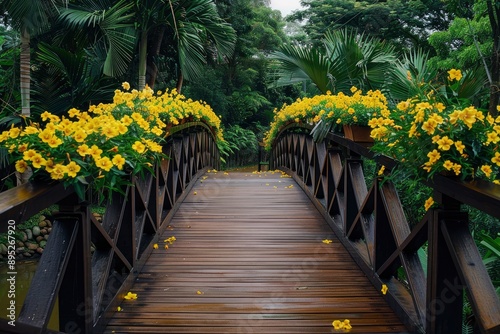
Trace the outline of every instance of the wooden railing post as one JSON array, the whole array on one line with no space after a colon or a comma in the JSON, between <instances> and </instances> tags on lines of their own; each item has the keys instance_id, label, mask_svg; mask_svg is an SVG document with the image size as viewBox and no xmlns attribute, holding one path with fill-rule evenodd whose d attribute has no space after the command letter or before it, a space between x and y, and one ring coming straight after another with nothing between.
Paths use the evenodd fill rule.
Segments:
<instances>
[{"instance_id":1,"label":"wooden railing post","mask_svg":"<svg viewBox=\"0 0 500 334\"><path fill-rule=\"evenodd\" d=\"M60 331L68 333L92 333L94 321L93 314L92 278L91 259L91 226L89 216L89 209L87 203L79 203L78 197L74 195L65 199L59 206L60 210L55 219L63 224L77 224L76 235L76 239L71 251L69 259L59 292L59 321Z\"/></svg>"},{"instance_id":2,"label":"wooden railing post","mask_svg":"<svg viewBox=\"0 0 500 334\"><path fill-rule=\"evenodd\" d=\"M463 288L456 268L442 232L442 225L447 224L451 222L461 224L464 222L454 221L457 217L452 215L448 212L436 209L429 222L428 270L427 277L426 321L426 333L461 333L462 323L463 293Z\"/></svg>"}]
</instances>

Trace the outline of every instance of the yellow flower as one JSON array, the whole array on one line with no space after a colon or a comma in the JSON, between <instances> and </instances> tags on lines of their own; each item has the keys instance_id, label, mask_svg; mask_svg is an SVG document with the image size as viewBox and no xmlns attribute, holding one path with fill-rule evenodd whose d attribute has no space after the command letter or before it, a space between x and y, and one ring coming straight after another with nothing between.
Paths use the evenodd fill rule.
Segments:
<instances>
[{"instance_id":1,"label":"yellow flower","mask_svg":"<svg viewBox=\"0 0 500 334\"><path fill-rule=\"evenodd\" d=\"M160 248L159 247L157 243L155 243L154 245L153 243L153 248L156 249Z\"/></svg>"},{"instance_id":2,"label":"yellow flower","mask_svg":"<svg viewBox=\"0 0 500 334\"><path fill-rule=\"evenodd\" d=\"M92 153L92 151L88 146L87 144L82 144L84 145L80 145L77 150L78 154L82 156L83 157Z\"/></svg>"},{"instance_id":3,"label":"yellow flower","mask_svg":"<svg viewBox=\"0 0 500 334\"><path fill-rule=\"evenodd\" d=\"M335 320L332 322L332 326L333 326L335 330L339 330L344 328L344 322L343 322L339 320Z\"/></svg>"},{"instance_id":4,"label":"yellow flower","mask_svg":"<svg viewBox=\"0 0 500 334\"><path fill-rule=\"evenodd\" d=\"M137 299L137 294L130 292L128 292L124 297L124 299L129 300L133 300Z\"/></svg>"},{"instance_id":5,"label":"yellow flower","mask_svg":"<svg viewBox=\"0 0 500 334\"><path fill-rule=\"evenodd\" d=\"M112 160L113 164L120 170L122 170L124 165L126 161L120 154L118 154L114 156Z\"/></svg>"},{"instance_id":6,"label":"yellow flower","mask_svg":"<svg viewBox=\"0 0 500 334\"><path fill-rule=\"evenodd\" d=\"M452 69L448 71L449 77L448 75L448 80L450 81L457 80L457 81L461 80L462 76L462 74L460 70L454 69Z\"/></svg>"},{"instance_id":7,"label":"yellow flower","mask_svg":"<svg viewBox=\"0 0 500 334\"><path fill-rule=\"evenodd\" d=\"M387 294L388 288L386 284L383 284L381 290L382 294L385 295Z\"/></svg>"},{"instance_id":8,"label":"yellow flower","mask_svg":"<svg viewBox=\"0 0 500 334\"><path fill-rule=\"evenodd\" d=\"M432 165L433 164L438 160L439 160L441 156L439 152L435 149L433 151L428 153L427 156L428 158L429 156L429 161Z\"/></svg>"},{"instance_id":9,"label":"yellow flower","mask_svg":"<svg viewBox=\"0 0 500 334\"><path fill-rule=\"evenodd\" d=\"M345 319L343 323L343 328L344 330L348 330L352 329L352 324L351 326L350 321L349 319Z\"/></svg>"},{"instance_id":10,"label":"yellow flower","mask_svg":"<svg viewBox=\"0 0 500 334\"><path fill-rule=\"evenodd\" d=\"M92 146L89 151L89 154L96 160L100 158L100 155L104 152L96 145L92 145Z\"/></svg>"},{"instance_id":11,"label":"yellow flower","mask_svg":"<svg viewBox=\"0 0 500 334\"><path fill-rule=\"evenodd\" d=\"M107 157L103 157L98 159L95 161L97 167L108 172L113 166L113 164L111 160Z\"/></svg>"},{"instance_id":12,"label":"yellow flower","mask_svg":"<svg viewBox=\"0 0 500 334\"><path fill-rule=\"evenodd\" d=\"M450 160L446 160L443 164L443 166L446 170L450 170L452 169L454 165Z\"/></svg>"},{"instance_id":13,"label":"yellow flower","mask_svg":"<svg viewBox=\"0 0 500 334\"><path fill-rule=\"evenodd\" d=\"M80 113L79 109L73 108L68 111L68 113L69 117L74 118L72 117L77 117Z\"/></svg>"},{"instance_id":14,"label":"yellow flower","mask_svg":"<svg viewBox=\"0 0 500 334\"><path fill-rule=\"evenodd\" d=\"M455 147L460 154L463 154L463 150L465 149L465 145L463 145L462 141L457 141L453 144L455 144Z\"/></svg>"},{"instance_id":15,"label":"yellow flower","mask_svg":"<svg viewBox=\"0 0 500 334\"><path fill-rule=\"evenodd\" d=\"M66 166L65 166L61 164L56 164L52 167L52 171L50 173L51 178L55 180L63 179L66 172Z\"/></svg>"},{"instance_id":16,"label":"yellow flower","mask_svg":"<svg viewBox=\"0 0 500 334\"><path fill-rule=\"evenodd\" d=\"M21 131L19 128L16 128L14 127L9 130L9 137L13 139L17 138L20 135Z\"/></svg>"},{"instance_id":17,"label":"yellow flower","mask_svg":"<svg viewBox=\"0 0 500 334\"><path fill-rule=\"evenodd\" d=\"M146 147L143 143L139 141L134 141L136 142L132 145L132 149L133 149L140 154L144 153L146 148Z\"/></svg>"},{"instance_id":18,"label":"yellow flower","mask_svg":"<svg viewBox=\"0 0 500 334\"><path fill-rule=\"evenodd\" d=\"M425 209L426 211L430 209L434 204L435 203L432 197L429 197L425 202Z\"/></svg>"},{"instance_id":19,"label":"yellow flower","mask_svg":"<svg viewBox=\"0 0 500 334\"><path fill-rule=\"evenodd\" d=\"M47 111L44 112L40 115L42 120L43 121L45 122L46 121L53 115Z\"/></svg>"},{"instance_id":20,"label":"yellow flower","mask_svg":"<svg viewBox=\"0 0 500 334\"><path fill-rule=\"evenodd\" d=\"M26 151L23 154L23 159L29 161L30 161L38 154L35 150L31 149Z\"/></svg>"},{"instance_id":21,"label":"yellow flower","mask_svg":"<svg viewBox=\"0 0 500 334\"><path fill-rule=\"evenodd\" d=\"M73 161L71 161L67 166L66 164L67 171L67 175L70 177L75 178L80 170L81 170L81 168L78 164Z\"/></svg>"},{"instance_id":22,"label":"yellow flower","mask_svg":"<svg viewBox=\"0 0 500 334\"><path fill-rule=\"evenodd\" d=\"M53 160L52 159L48 159L46 162L45 166L45 170L50 173L53 171L55 165Z\"/></svg>"},{"instance_id":23,"label":"yellow flower","mask_svg":"<svg viewBox=\"0 0 500 334\"><path fill-rule=\"evenodd\" d=\"M496 164L496 165L500 167L500 154L499 152L495 152L495 156L491 159L492 162Z\"/></svg>"},{"instance_id":24,"label":"yellow flower","mask_svg":"<svg viewBox=\"0 0 500 334\"><path fill-rule=\"evenodd\" d=\"M82 130L78 130L74 133L73 138L75 141L80 143L84 141L87 136L86 132Z\"/></svg>"},{"instance_id":25,"label":"yellow flower","mask_svg":"<svg viewBox=\"0 0 500 334\"><path fill-rule=\"evenodd\" d=\"M461 171L461 167L463 167L459 164L454 164L453 169L455 173L458 176L459 175Z\"/></svg>"},{"instance_id":26,"label":"yellow flower","mask_svg":"<svg viewBox=\"0 0 500 334\"><path fill-rule=\"evenodd\" d=\"M439 150L446 151L450 150L451 146L452 145L454 144L453 140L452 140L448 138L450 137L446 136L437 141L438 147Z\"/></svg>"},{"instance_id":27,"label":"yellow flower","mask_svg":"<svg viewBox=\"0 0 500 334\"><path fill-rule=\"evenodd\" d=\"M165 244L164 246L165 250L168 250L169 248L169 246Z\"/></svg>"},{"instance_id":28,"label":"yellow flower","mask_svg":"<svg viewBox=\"0 0 500 334\"><path fill-rule=\"evenodd\" d=\"M48 144L51 148L56 148L62 144L63 142L60 138L53 136L53 137L49 139Z\"/></svg>"},{"instance_id":29,"label":"yellow flower","mask_svg":"<svg viewBox=\"0 0 500 334\"><path fill-rule=\"evenodd\" d=\"M122 88L127 91L131 89L129 88L131 88L129 83L127 82L123 82L122 84Z\"/></svg>"},{"instance_id":30,"label":"yellow flower","mask_svg":"<svg viewBox=\"0 0 500 334\"><path fill-rule=\"evenodd\" d=\"M499 142L500 141L500 137L497 132L493 132L495 131L487 133L487 140L486 145L490 145L488 144L493 143L495 144Z\"/></svg>"},{"instance_id":31,"label":"yellow flower","mask_svg":"<svg viewBox=\"0 0 500 334\"><path fill-rule=\"evenodd\" d=\"M37 154L31 158L32 163L33 167L38 169L45 165L46 163L46 159L45 159L39 154Z\"/></svg>"},{"instance_id":32,"label":"yellow flower","mask_svg":"<svg viewBox=\"0 0 500 334\"><path fill-rule=\"evenodd\" d=\"M490 178L492 171L492 169L490 165L484 165L481 168L481 170L485 175L487 178Z\"/></svg>"},{"instance_id":33,"label":"yellow flower","mask_svg":"<svg viewBox=\"0 0 500 334\"><path fill-rule=\"evenodd\" d=\"M28 168L29 167L25 160L18 160L15 164L16 171L18 171L20 173L24 173Z\"/></svg>"}]
</instances>

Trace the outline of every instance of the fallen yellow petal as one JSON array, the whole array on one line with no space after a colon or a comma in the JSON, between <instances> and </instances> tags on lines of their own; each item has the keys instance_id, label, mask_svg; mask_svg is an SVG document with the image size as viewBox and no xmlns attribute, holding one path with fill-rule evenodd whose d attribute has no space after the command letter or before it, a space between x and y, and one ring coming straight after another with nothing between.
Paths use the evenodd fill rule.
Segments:
<instances>
[{"instance_id":1,"label":"fallen yellow petal","mask_svg":"<svg viewBox=\"0 0 500 334\"><path fill-rule=\"evenodd\" d=\"M203 293L203 292L199 290L195 293L197 293L197 295L202 295Z\"/></svg>"},{"instance_id":2,"label":"fallen yellow petal","mask_svg":"<svg viewBox=\"0 0 500 334\"><path fill-rule=\"evenodd\" d=\"M167 245L164 246L165 250L168 250L169 246Z\"/></svg>"},{"instance_id":3,"label":"fallen yellow petal","mask_svg":"<svg viewBox=\"0 0 500 334\"><path fill-rule=\"evenodd\" d=\"M321 241L326 244L331 244L333 241L329 239L325 239Z\"/></svg>"},{"instance_id":4,"label":"fallen yellow petal","mask_svg":"<svg viewBox=\"0 0 500 334\"><path fill-rule=\"evenodd\" d=\"M120 306L119 307L118 305L117 310L119 312L123 310Z\"/></svg>"},{"instance_id":5,"label":"fallen yellow petal","mask_svg":"<svg viewBox=\"0 0 500 334\"><path fill-rule=\"evenodd\" d=\"M386 284L383 284L381 290L382 294L385 295L386 295L386 294L388 290L388 288Z\"/></svg>"},{"instance_id":6,"label":"fallen yellow petal","mask_svg":"<svg viewBox=\"0 0 500 334\"><path fill-rule=\"evenodd\" d=\"M153 248L156 249L160 248L159 247L157 243L155 243L154 245L153 243Z\"/></svg>"},{"instance_id":7,"label":"fallen yellow petal","mask_svg":"<svg viewBox=\"0 0 500 334\"><path fill-rule=\"evenodd\" d=\"M197 192L195 190L193 194L196 195L197 195Z\"/></svg>"},{"instance_id":8,"label":"fallen yellow petal","mask_svg":"<svg viewBox=\"0 0 500 334\"><path fill-rule=\"evenodd\" d=\"M128 292L124 297L124 299L129 300L133 300L137 299L137 294L130 292Z\"/></svg>"}]
</instances>

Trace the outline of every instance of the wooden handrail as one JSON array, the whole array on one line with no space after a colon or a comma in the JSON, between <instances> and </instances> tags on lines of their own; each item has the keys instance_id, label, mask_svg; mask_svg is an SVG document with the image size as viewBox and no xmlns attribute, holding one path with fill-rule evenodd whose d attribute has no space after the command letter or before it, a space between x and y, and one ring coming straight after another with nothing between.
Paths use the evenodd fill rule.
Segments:
<instances>
[{"instance_id":1,"label":"wooden handrail","mask_svg":"<svg viewBox=\"0 0 500 334\"><path fill-rule=\"evenodd\" d=\"M500 186L480 180L469 182L438 175L426 184L434 189L434 198L440 208L430 209L421 221L410 230L395 187L388 180L381 183L375 174L372 186L367 186L363 172L361 158L374 160L380 165L385 165L390 171L398 164L394 160L374 153L365 147L334 133L329 133L323 142L315 143L310 135L311 125L292 123L281 130L272 145L271 168L279 168L292 174L318 208L354 259L378 290L384 284L390 288L385 298L406 324L416 332L437 333L461 333L463 295L466 293L477 320L477 327L484 333L500 333L500 302L468 227L468 216L459 210L463 203L500 219ZM417 252L425 244L428 248L427 272L425 272ZM403 284L396 278L399 268L404 269L407 279Z\"/></svg>"},{"instance_id":2,"label":"wooden handrail","mask_svg":"<svg viewBox=\"0 0 500 334\"><path fill-rule=\"evenodd\" d=\"M214 131L203 122L190 122L172 128L165 139L164 152L168 157L155 167L155 175L149 174L142 178L132 176L132 185L124 189L124 194L115 193L107 208L102 221L98 221L90 211L88 202L79 200L71 187L65 188L62 183L55 182L50 184L30 183L0 193L0 228L6 231L9 219L19 224L45 208L58 204L60 212L54 216L51 235L41 257L15 327L11 326L4 320L0 320L0 328L6 332L19 333L25 329L31 333L48 333L47 325L57 298L59 303L59 332L64 333L101 333L109 318L125 295L151 252L152 244L156 242L196 180L209 168L220 168L220 158Z\"/></svg>"}]
</instances>

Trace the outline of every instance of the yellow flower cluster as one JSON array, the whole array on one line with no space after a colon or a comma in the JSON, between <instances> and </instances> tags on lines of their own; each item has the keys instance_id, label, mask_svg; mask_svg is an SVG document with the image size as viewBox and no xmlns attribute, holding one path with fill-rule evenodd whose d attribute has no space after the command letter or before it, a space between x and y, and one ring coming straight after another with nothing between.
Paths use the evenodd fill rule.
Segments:
<instances>
[{"instance_id":1,"label":"yellow flower cluster","mask_svg":"<svg viewBox=\"0 0 500 334\"><path fill-rule=\"evenodd\" d=\"M187 118L197 121L204 121L216 131L219 139L223 140L219 119L208 105L187 99L173 91L155 94L151 89L147 88L142 91L115 91L113 103L93 105L86 111L72 109L64 116L57 116L47 111L41 114L41 123L31 122L23 128L14 126L0 134L0 144L8 149L15 162L16 171L23 173L29 168L34 169L35 175L45 170L52 180L64 180L66 184L74 184L78 193L82 196L84 185L91 181L99 189L117 190L120 186L128 183L130 173L139 173L152 167L154 162L163 157L161 144L169 126L178 124L182 120ZM131 86L124 82L123 87L128 90Z\"/></svg>"},{"instance_id":2,"label":"yellow flower cluster","mask_svg":"<svg viewBox=\"0 0 500 334\"><path fill-rule=\"evenodd\" d=\"M396 107L390 114L370 120L369 124L372 128L371 136L376 140L376 145L372 149L414 166L426 172L423 176L429 177L439 171L464 178L473 177L481 177L499 184L500 170L500 117L495 118L471 105L462 106L441 99L433 94L427 95L401 102ZM452 80L460 80L462 73L458 70L448 72Z\"/></svg>"},{"instance_id":3,"label":"yellow flower cluster","mask_svg":"<svg viewBox=\"0 0 500 334\"><path fill-rule=\"evenodd\" d=\"M269 130L266 134L265 140L266 148L270 148L274 139L278 134L281 128L285 125L292 122L313 124L317 123L321 120L330 125L354 124L367 125L369 120L374 117L381 116L386 116L390 113L387 104L386 97L379 91L369 91L365 94L360 90L352 86L351 91L352 95L347 95L341 92L333 96L330 92L323 95L318 95L308 98L300 98L290 105L284 105L280 110L274 109L274 119Z\"/></svg>"}]
</instances>

